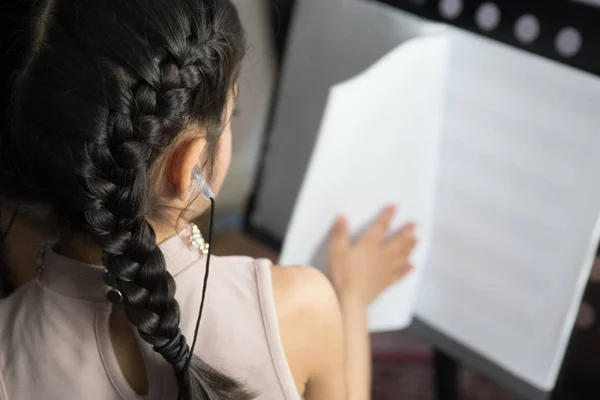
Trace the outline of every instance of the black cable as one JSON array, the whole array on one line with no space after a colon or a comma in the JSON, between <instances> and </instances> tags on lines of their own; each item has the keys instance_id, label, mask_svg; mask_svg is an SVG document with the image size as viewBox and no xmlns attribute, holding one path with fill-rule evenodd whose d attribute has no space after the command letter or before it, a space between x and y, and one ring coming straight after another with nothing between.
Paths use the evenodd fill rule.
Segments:
<instances>
[{"instance_id":1,"label":"black cable","mask_svg":"<svg viewBox=\"0 0 600 400\"><path fill-rule=\"evenodd\" d=\"M213 197L209 198L211 203L210 210L210 214L208 236L208 251L206 261L206 265L203 283L202 294L198 315L195 328L193 341L190 350L189 356L184 368L184 374L188 373L191 362L193 356L196 343L205 302L208 281L210 269L210 262L212 249L213 227L215 207L215 201Z\"/></svg>"}]
</instances>

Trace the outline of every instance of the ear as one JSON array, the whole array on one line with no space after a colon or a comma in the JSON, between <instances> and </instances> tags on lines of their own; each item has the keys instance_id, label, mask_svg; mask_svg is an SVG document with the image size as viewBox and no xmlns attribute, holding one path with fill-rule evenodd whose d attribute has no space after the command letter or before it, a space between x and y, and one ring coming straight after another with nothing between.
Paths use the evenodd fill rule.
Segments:
<instances>
[{"instance_id":1,"label":"ear","mask_svg":"<svg viewBox=\"0 0 600 400\"><path fill-rule=\"evenodd\" d=\"M174 194L182 201L186 201L192 184L191 180L192 170L198 163L201 157L205 144L204 140L197 136L184 139L180 141L172 152L168 161L167 172L167 179L169 184L174 190Z\"/></svg>"}]
</instances>

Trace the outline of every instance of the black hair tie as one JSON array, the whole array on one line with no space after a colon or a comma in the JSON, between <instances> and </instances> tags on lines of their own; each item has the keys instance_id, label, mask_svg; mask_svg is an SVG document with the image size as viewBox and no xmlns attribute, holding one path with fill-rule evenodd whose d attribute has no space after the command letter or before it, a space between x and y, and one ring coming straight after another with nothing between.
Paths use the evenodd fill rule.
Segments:
<instances>
[{"instance_id":1,"label":"black hair tie","mask_svg":"<svg viewBox=\"0 0 600 400\"><path fill-rule=\"evenodd\" d=\"M154 346L153 350L162 355L165 360L179 370L183 369L188 358L190 350L185 337L182 334L179 327L175 336L166 343L160 346Z\"/></svg>"}]
</instances>

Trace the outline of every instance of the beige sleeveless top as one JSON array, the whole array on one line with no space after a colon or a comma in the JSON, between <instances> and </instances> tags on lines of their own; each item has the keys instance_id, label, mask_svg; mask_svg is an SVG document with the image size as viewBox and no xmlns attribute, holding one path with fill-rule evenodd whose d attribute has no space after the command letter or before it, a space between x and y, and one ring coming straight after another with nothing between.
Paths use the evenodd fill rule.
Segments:
<instances>
[{"instance_id":1,"label":"beige sleeveless top","mask_svg":"<svg viewBox=\"0 0 600 400\"><path fill-rule=\"evenodd\" d=\"M105 299L106 286L102 283L102 271L63 257L49 250L43 258L44 270L39 277L0 302L0 400L53 400L76 399L94 400L131 399L176 399L177 387L171 367L143 341L139 338L149 383L148 395L138 396L128 384L119 368L109 335L109 320L111 305ZM237 378L258 394L258 399L278 400L299 399L280 339L272 288L270 261L242 257L213 257L206 301L195 353L213 366ZM183 238L173 237L161 245L169 270L177 282L176 296L181 308L181 328L191 344L201 293L205 259L197 250L188 247Z\"/></svg>"}]
</instances>

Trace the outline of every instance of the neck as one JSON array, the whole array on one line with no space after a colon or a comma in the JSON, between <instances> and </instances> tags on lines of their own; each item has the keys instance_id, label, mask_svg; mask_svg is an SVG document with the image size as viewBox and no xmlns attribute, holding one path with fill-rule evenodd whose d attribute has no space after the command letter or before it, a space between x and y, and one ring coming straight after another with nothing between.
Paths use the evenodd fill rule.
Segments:
<instances>
[{"instance_id":1,"label":"neck","mask_svg":"<svg viewBox=\"0 0 600 400\"><path fill-rule=\"evenodd\" d=\"M22 286L37 276L37 259L38 249L50 240L59 239L55 247L55 251L66 257L89 264L102 265L101 249L89 240L73 234L64 234L59 236L57 230L35 224L25 218L17 217L7 237L3 247L10 272L10 280L14 287ZM176 228L159 224L152 224L155 230L158 243L162 243L176 233ZM3 212L0 227L4 228L8 222L4 220L7 212Z\"/></svg>"},{"instance_id":2,"label":"neck","mask_svg":"<svg viewBox=\"0 0 600 400\"><path fill-rule=\"evenodd\" d=\"M38 253L38 249L46 242L52 238L56 237L56 233L53 229L43 226L39 226L22 218L17 217L5 240L2 250L10 272L10 281L14 287L18 287L28 282L37 276L37 269L36 260ZM8 221L8 212L3 212L0 226L4 229Z\"/></svg>"}]
</instances>

